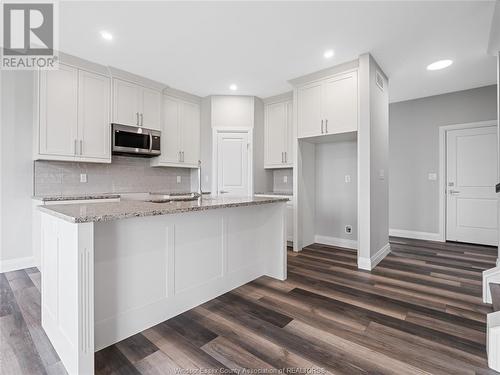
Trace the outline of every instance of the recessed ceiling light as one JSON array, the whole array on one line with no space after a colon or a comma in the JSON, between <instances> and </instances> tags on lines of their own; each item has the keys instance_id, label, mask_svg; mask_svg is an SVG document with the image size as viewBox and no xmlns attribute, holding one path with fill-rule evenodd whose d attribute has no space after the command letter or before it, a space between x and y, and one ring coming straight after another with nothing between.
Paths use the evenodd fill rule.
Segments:
<instances>
[{"instance_id":1,"label":"recessed ceiling light","mask_svg":"<svg viewBox=\"0 0 500 375\"><path fill-rule=\"evenodd\" d=\"M235 91L238 89L238 88L236 84L231 84L229 87L230 90Z\"/></svg>"},{"instance_id":2,"label":"recessed ceiling light","mask_svg":"<svg viewBox=\"0 0 500 375\"><path fill-rule=\"evenodd\" d=\"M109 32L104 30L100 32L102 38L106 40L111 41L113 39L113 35Z\"/></svg>"},{"instance_id":3,"label":"recessed ceiling light","mask_svg":"<svg viewBox=\"0 0 500 375\"><path fill-rule=\"evenodd\" d=\"M444 59L446 60L440 60L432 63L427 66L427 70L438 70L443 69L452 65L453 61L449 59Z\"/></svg>"},{"instance_id":4,"label":"recessed ceiling light","mask_svg":"<svg viewBox=\"0 0 500 375\"><path fill-rule=\"evenodd\" d=\"M331 49L327 50L323 53L324 58L328 59L333 57L334 55L334 51Z\"/></svg>"}]
</instances>

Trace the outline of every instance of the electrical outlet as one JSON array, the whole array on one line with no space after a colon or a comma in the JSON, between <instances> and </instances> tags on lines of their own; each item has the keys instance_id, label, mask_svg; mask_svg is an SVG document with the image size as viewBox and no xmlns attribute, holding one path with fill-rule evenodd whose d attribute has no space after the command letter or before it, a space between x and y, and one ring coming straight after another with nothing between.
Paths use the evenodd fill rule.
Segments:
<instances>
[{"instance_id":1,"label":"electrical outlet","mask_svg":"<svg viewBox=\"0 0 500 375\"><path fill-rule=\"evenodd\" d=\"M83 173L81 174L80 175L80 182L82 183L86 183L87 181L87 174Z\"/></svg>"},{"instance_id":2,"label":"electrical outlet","mask_svg":"<svg viewBox=\"0 0 500 375\"><path fill-rule=\"evenodd\" d=\"M181 183L181 176L177 176L176 180L178 185L179 184Z\"/></svg>"},{"instance_id":3,"label":"electrical outlet","mask_svg":"<svg viewBox=\"0 0 500 375\"><path fill-rule=\"evenodd\" d=\"M288 176L284 175L286 176L283 176L283 183L286 183L284 184L288 183Z\"/></svg>"},{"instance_id":4,"label":"electrical outlet","mask_svg":"<svg viewBox=\"0 0 500 375\"><path fill-rule=\"evenodd\" d=\"M349 175L345 175L345 183L351 183L351 176Z\"/></svg>"},{"instance_id":5,"label":"electrical outlet","mask_svg":"<svg viewBox=\"0 0 500 375\"><path fill-rule=\"evenodd\" d=\"M350 225L346 225L345 228L345 233L348 234L352 234L352 226Z\"/></svg>"}]
</instances>

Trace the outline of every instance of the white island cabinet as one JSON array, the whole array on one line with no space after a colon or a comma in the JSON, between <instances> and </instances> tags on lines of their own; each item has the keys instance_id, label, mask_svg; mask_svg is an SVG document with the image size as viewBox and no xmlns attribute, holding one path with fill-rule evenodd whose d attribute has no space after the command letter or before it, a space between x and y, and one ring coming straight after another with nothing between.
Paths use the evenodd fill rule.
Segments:
<instances>
[{"instance_id":1,"label":"white island cabinet","mask_svg":"<svg viewBox=\"0 0 500 375\"><path fill-rule=\"evenodd\" d=\"M114 203L41 206L42 256L42 325L69 374L94 374L94 352L122 340L264 275L281 280L286 279L286 199L249 197L243 198L230 198L210 197L201 201L162 203L123 201Z\"/></svg>"}]
</instances>

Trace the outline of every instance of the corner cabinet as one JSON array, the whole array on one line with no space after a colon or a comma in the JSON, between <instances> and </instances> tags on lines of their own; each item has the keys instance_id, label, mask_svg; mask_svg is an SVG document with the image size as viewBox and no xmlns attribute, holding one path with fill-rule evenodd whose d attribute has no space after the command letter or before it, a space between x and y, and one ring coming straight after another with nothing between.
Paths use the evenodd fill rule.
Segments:
<instances>
[{"instance_id":1,"label":"corner cabinet","mask_svg":"<svg viewBox=\"0 0 500 375\"><path fill-rule=\"evenodd\" d=\"M111 132L110 128L111 112L111 82L109 77L67 65L61 64L59 70L45 71L39 71L36 76L36 88L35 103L37 107L34 125L34 160L54 160L111 163Z\"/></svg>"},{"instance_id":2,"label":"corner cabinet","mask_svg":"<svg viewBox=\"0 0 500 375\"><path fill-rule=\"evenodd\" d=\"M297 103L297 134L298 138L314 137L335 134L357 131L358 127L358 75L357 71L350 71L304 85L296 89Z\"/></svg>"},{"instance_id":3,"label":"corner cabinet","mask_svg":"<svg viewBox=\"0 0 500 375\"><path fill-rule=\"evenodd\" d=\"M152 159L151 166L167 166L176 167L197 168L200 157L200 104L180 99L173 96L164 95L162 104L163 108L163 117L161 127L162 136L161 155Z\"/></svg>"},{"instance_id":4,"label":"corner cabinet","mask_svg":"<svg viewBox=\"0 0 500 375\"><path fill-rule=\"evenodd\" d=\"M157 90L145 87L131 82L116 78L113 78L113 122L118 124L143 127L157 130L161 130L161 92Z\"/></svg>"},{"instance_id":5,"label":"corner cabinet","mask_svg":"<svg viewBox=\"0 0 500 375\"><path fill-rule=\"evenodd\" d=\"M293 167L293 146L292 142L293 130L293 107L292 100L288 100L280 102L270 103L265 105L265 134L264 141L265 145L264 168L272 169L273 168L289 168Z\"/></svg>"}]
</instances>

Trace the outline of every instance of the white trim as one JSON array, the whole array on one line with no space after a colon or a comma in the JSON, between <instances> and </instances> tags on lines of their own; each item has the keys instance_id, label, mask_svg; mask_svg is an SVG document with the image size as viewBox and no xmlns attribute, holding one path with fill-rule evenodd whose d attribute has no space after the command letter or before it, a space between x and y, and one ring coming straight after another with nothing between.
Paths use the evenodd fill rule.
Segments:
<instances>
[{"instance_id":1,"label":"white trim","mask_svg":"<svg viewBox=\"0 0 500 375\"><path fill-rule=\"evenodd\" d=\"M352 249L356 249L357 251L357 241L353 240L335 237L325 236L319 235L315 235L313 240L317 243L333 246L342 247Z\"/></svg>"},{"instance_id":2,"label":"white trim","mask_svg":"<svg viewBox=\"0 0 500 375\"><path fill-rule=\"evenodd\" d=\"M446 162L446 132L452 130L486 127L491 126L497 126L497 120L489 120L485 121L449 125L439 126L439 176L438 180L439 184L439 237L438 241L446 242Z\"/></svg>"},{"instance_id":3,"label":"white trim","mask_svg":"<svg viewBox=\"0 0 500 375\"><path fill-rule=\"evenodd\" d=\"M390 252L391 250L390 245L391 244L387 243L372 256L369 258L363 257L359 257L358 255L358 268L366 270L371 270L377 266Z\"/></svg>"},{"instance_id":4,"label":"white trim","mask_svg":"<svg viewBox=\"0 0 500 375\"><path fill-rule=\"evenodd\" d=\"M248 190L250 196L254 194L253 174L254 176L253 167L253 128L247 127L235 127L231 128L225 127L212 127L212 179L211 190L213 195L219 195L218 186L218 134L227 133L246 133L248 136L249 147L248 148L248 182L249 186Z\"/></svg>"},{"instance_id":5,"label":"white trim","mask_svg":"<svg viewBox=\"0 0 500 375\"><path fill-rule=\"evenodd\" d=\"M0 273L8 272L27 268L36 267L36 263L34 255L29 257L17 258L6 260L4 260L0 261Z\"/></svg>"},{"instance_id":6,"label":"white trim","mask_svg":"<svg viewBox=\"0 0 500 375\"><path fill-rule=\"evenodd\" d=\"M482 272L482 278L483 302L486 303L491 303L492 301L491 296L491 292L489 286L490 283L500 283L500 266L496 266L496 267L486 270Z\"/></svg>"},{"instance_id":7,"label":"white trim","mask_svg":"<svg viewBox=\"0 0 500 375\"><path fill-rule=\"evenodd\" d=\"M398 229L392 229L393 228L389 229L389 236L416 239L422 240L435 241L444 242L440 233L426 232L413 231Z\"/></svg>"},{"instance_id":8,"label":"white trim","mask_svg":"<svg viewBox=\"0 0 500 375\"><path fill-rule=\"evenodd\" d=\"M500 371L500 311L487 314L487 347L488 365L492 370Z\"/></svg>"}]
</instances>

